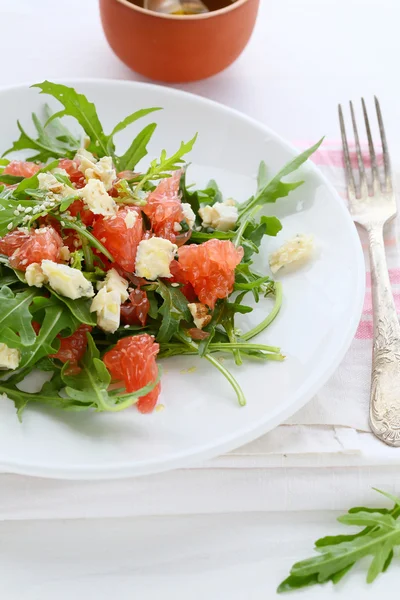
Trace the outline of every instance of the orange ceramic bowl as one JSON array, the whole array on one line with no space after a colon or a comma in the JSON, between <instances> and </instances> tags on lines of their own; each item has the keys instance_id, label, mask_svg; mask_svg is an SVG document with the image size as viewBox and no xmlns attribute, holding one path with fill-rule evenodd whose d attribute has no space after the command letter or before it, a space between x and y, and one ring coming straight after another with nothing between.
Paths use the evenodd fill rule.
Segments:
<instances>
[{"instance_id":1,"label":"orange ceramic bowl","mask_svg":"<svg viewBox=\"0 0 400 600\"><path fill-rule=\"evenodd\" d=\"M226 68L238 57L245 47L252 33L256 19L259 0L239 0L222 9L199 15L162 15L139 7L126 0L100 0L101 18L106 37L111 47L119 58L132 69L151 79L168 82L187 82L205 78L215 74Z\"/></svg>"}]
</instances>

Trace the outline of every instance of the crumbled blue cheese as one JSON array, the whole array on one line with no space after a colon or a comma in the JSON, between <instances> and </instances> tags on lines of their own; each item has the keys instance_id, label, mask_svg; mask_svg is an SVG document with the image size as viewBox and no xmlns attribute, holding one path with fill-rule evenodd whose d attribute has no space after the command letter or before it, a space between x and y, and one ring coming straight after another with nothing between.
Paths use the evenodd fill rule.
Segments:
<instances>
[{"instance_id":1,"label":"crumbled blue cheese","mask_svg":"<svg viewBox=\"0 0 400 600\"><path fill-rule=\"evenodd\" d=\"M39 189L49 192L62 198L72 195L76 193L75 189L63 183L58 181L56 177L51 173L40 173L36 176L38 177Z\"/></svg>"},{"instance_id":2,"label":"crumbled blue cheese","mask_svg":"<svg viewBox=\"0 0 400 600\"><path fill-rule=\"evenodd\" d=\"M97 179L90 179L84 188L79 191L79 195L90 210L95 214L99 214L108 217L116 215L118 207L113 198L108 194L103 182Z\"/></svg>"},{"instance_id":3,"label":"crumbled blue cheese","mask_svg":"<svg viewBox=\"0 0 400 600\"><path fill-rule=\"evenodd\" d=\"M313 236L301 235L297 235L286 242L276 251L271 254L269 258L269 263L272 273L276 273L281 268L290 264L295 263L301 264L310 259L312 256L314 248Z\"/></svg>"},{"instance_id":4,"label":"crumbled blue cheese","mask_svg":"<svg viewBox=\"0 0 400 600\"><path fill-rule=\"evenodd\" d=\"M63 261L67 262L70 260L71 256L70 250L69 250L68 246L62 246L60 250L60 257Z\"/></svg>"},{"instance_id":5,"label":"crumbled blue cheese","mask_svg":"<svg viewBox=\"0 0 400 600\"><path fill-rule=\"evenodd\" d=\"M86 279L81 271L63 264L59 264L49 260L43 260L41 263L41 268L51 288L59 294L72 299L77 299L83 297L94 297L94 292L92 284Z\"/></svg>"},{"instance_id":6,"label":"crumbled blue cheese","mask_svg":"<svg viewBox=\"0 0 400 600\"><path fill-rule=\"evenodd\" d=\"M142 240L139 244L136 257L136 263L135 267L137 276L145 278L149 280L154 280L160 277L168 278L172 276L170 270L170 265L178 249L176 245L165 239L156 237L153 237L147 240Z\"/></svg>"},{"instance_id":7,"label":"crumbled blue cheese","mask_svg":"<svg viewBox=\"0 0 400 600\"><path fill-rule=\"evenodd\" d=\"M116 173L111 156L106 156L97 161L91 153L81 148L76 155L80 162L79 169L84 175L87 182L91 179L97 179L103 182L106 189L107 190L111 189L116 178Z\"/></svg>"},{"instance_id":8,"label":"crumbled blue cheese","mask_svg":"<svg viewBox=\"0 0 400 600\"><path fill-rule=\"evenodd\" d=\"M104 281L98 282L97 287L98 290L105 288L107 292L115 291L119 293L120 299L120 303L124 302L129 298L128 286L129 284L127 280L120 276L116 269L113 268L108 271Z\"/></svg>"},{"instance_id":9,"label":"crumbled blue cheese","mask_svg":"<svg viewBox=\"0 0 400 600\"><path fill-rule=\"evenodd\" d=\"M29 265L26 270L25 276L28 286L34 286L40 288L46 283L48 282L48 279L44 273L39 263L33 263Z\"/></svg>"},{"instance_id":10,"label":"crumbled blue cheese","mask_svg":"<svg viewBox=\"0 0 400 600\"><path fill-rule=\"evenodd\" d=\"M14 370L17 369L20 361L20 353L18 349L10 348L4 343L0 343L0 369L10 369Z\"/></svg>"},{"instance_id":11,"label":"crumbled blue cheese","mask_svg":"<svg viewBox=\"0 0 400 600\"><path fill-rule=\"evenodd\" d=\"M199 215L202 220L202 226L206 228L211 227L214 229L225 232L233 229L236 224L238 217L238 211L236 206L231 204L230 198L229 201L223 202L217 202L211 206L207 205L199 209Z\"/></svg>"},{"instance_id":12,"label":"crumbled blue cheese","mask_svg":"<svg viewBox=\"0 0 400 600\"><path fill-rule=\"evenodd\" d=\"M120 316L121 294L116 290L108 291L104 285L99 291L93 300L90 309L91 312L97 312L97 323L98 327L109 333L114 333L118 328L120 324Z\"/></svg>"},{"instance_id":13,"label":"crumbled blue cheese","mask_svg":"<svg viewBox=\"0 0 400 600\"><path fill-rule=\"evenodd\" d=\"M189 227L192 229L195 223L195 214L192 209L190 204L188 203L182 203L182 208L185 219Z\"/></svg>"}]
</instances>

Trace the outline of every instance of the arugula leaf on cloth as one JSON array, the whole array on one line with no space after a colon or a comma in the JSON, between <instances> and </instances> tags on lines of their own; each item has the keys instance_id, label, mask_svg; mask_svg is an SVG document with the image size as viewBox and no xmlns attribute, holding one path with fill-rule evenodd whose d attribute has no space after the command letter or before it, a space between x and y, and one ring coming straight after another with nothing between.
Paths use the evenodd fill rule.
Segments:
<instances>
[{"instance_id":1,"label":"arugula leaf on cloth","mask_svg":"<svg viewBox=\"0 0 400 600\"><path fill-rule=\"evenodd\" d=\"M384 573L390 565L394 555L394 548L400 545L400 523L397 519L400 515L400 498L391 495L376 489L380 493L387 497L394 502L394 506L391 510L385 509L373 509L358 507L349 510L347 514L338 518L339 522L347 525L364 527L360 532L350 535L328 536L317 541L315 545L318 555L297 563L292 567L289 577L280 584L277 591L281 593L331 581L335 584L339 582L358 560L367 556L373 556L367 574L367 583L372 583L380 573Z\"/></svg>"}]
</instances>

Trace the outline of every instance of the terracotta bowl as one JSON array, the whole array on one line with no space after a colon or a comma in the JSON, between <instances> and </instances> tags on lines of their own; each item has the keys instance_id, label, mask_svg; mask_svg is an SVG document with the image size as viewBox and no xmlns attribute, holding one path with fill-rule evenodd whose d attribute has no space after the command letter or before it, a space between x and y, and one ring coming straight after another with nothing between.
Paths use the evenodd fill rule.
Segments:
<instances>
[{"instance_id":1,"label":"terracotta bowl","mask_svg":"<svg viewBox=\"0 0 400 600\"><path fill-rule=\"evenodd\" d=\"M152 12L137 6L126 0L100 0L101 19L107 40L118 57L128 66L139 73L154 80L169 82L187 82L205 78L215 74L226 68L238 57L245 47L252 33L256 19L259 0L239 0L222 9L201 15L164 15Z\"/></svg>"}]
</instances>

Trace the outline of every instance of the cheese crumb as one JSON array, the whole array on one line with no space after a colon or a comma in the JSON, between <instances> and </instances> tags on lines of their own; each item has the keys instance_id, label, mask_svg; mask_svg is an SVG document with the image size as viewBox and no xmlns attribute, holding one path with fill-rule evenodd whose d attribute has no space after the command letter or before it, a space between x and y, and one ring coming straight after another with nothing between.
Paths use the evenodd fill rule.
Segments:
<instances>
[{"instance_id":1,"label":"cheese crumb","mask_svg":"<svg viewBox=\"0 0 400 600\"><path fill-rule=\"evenodd\" d=\"M63 183L58 181L54 175L50 173L40 173L37 175L39 184L39 189L50 192L62 198L66 197L70 195L75 194L75 190L71 187Z\"/></svg>"},{"instance_id":2,"label":"cheese crumb","mask_svg":"<svg viewBox=\"0 0 400 600\"><path fill-rule=\"evenodd\" d=\"M10 369L14 370L18 367L20 360L21 355L18 349L10 348L4 343L0 343L0 369Z\"/></svg>"},{"instance_id":3,"label":"cheese crumb","mask_svg":"<svg viewBox=\"0 0 400 600\"><path fill-rule=\"evenodd\" d=\"M91 312L97 312L97 323L98 327L109 333L114 333L118 328L120 324L120 314L121 296L119 292L115 290L111 291L107 291L106 286L102 287L93 300L90 309Z\"/></svg>"},{"instance_id":4,"label":"cheese crumb","mask_svg":"<svg viewBox=\"0 0 400 600\"><path fill-rule=\"evenodd\" d=\"M195 214L192 209L190 204L188 203L182 203L182 208L185 219L189 227L192 229L195 223L195 218L196 218Z\"/></svg>"},{"instance_id":5,"label":"cheese crumb","mask_svg":"<svg viewBox=\"0 0 400 600\"><path fill-rule=\"evenodd\" d=\"M165 239L156 237L153 237L147 240L142 240L139 244L136 257L136 275L149 280L154 280L160 277L168 278L172 276L170 270L170 264L174 258L178 248L176 245Z\"/></svg>"},{"instance_id":6,"label":"cheese crumb","mask_svg":"<svg viewBox=\"0 0 400 600\"><path fill-rule=\"evenodd\" d=\"M103 182L106 190L110 190L116 177L116 172L113 166L112 159L110 156L106 156L97 161L91 153L82 149L76 154L80 162L79 169L85 176L87 182L94 178Z\"/></svg>"},{"instance_id":7,"label":"cheese crumb","mask_svg":"<svg viewBox=\"0 0 400 600\"><path fill-rule=\"evenodd\" d=\"M66 261L66 262L70 260L70 251L68 247L69 246L62 246L60 250L60 256L61 260Z\"/></svg>"},{"instance_id":8,"label":"cheese crumb","mask_svg":"<svg viewBox=\"0 0 400 600\"><path fill-rule=\"evenodd\" d=\"M48 282L48 277L44 274L40 264L38 263L33 263L29 265L26 270L25 276L28 286L34 286L40 288L46 283Z\"/></svg>"},{"instance_id":9,"label":"cheese crumb","mask_svg":"<svg viewBox=\"0 0 400 600\"><path fill-rule=\"evenodd\" d=\"M127 280L120 276L116 269L113 268L108 271L104 281L98 282L97 287L98 290L105 288L107 292L115 291L119 293L120 299L120 303L124 302L129 298L129 293L127 289L129 284Z\"/></svg>"},{"instance_id":10,"label":"cheese crumb","mask_svg":"<svg viewBox=\"0 0 400 600\"><path fill-rule=\"evenodd\" d=\"M302 264L311 258L314 248L313 236L301 235L297 235L286 242L276 251L271 254L269 258L269 263L271 271L275 274L278 271L283 267L293 263Z\"/></svg>"},{"instance_id":11,"label":"cheese crumb","mask_svg":"<svg viewBox=\"0 0 400 600\"><path fill-rule=\"evenodd\" d=\"M118 208L113 198L108 194L103 182L96 179L90 179L86 186L79 191L79 195L91 211L95 214L99 214L108 217L115 216Z\"/></svg>"},{"instance_id":12,"label":"cheese crumb","mask_svg":"<svg viewBox=\"0 0 400 600\"><path fill-rule=\"evenodd\" d=\"M211 227L217 230L226 232L234 228L238 218L238 212L237 207L230 204L220 202L216 202L213 206L206 206L199 209L199 214L202 220L202 224L204 228Z\"/></svg>"},{"instance_id":13,"label":"cheese crumb","mask_svg":"<svg viewBox=\"0 0 400 600\"><path fill-rule=\"evenodd\" d=\"M48 279L49 284L55 292L72 299L77 299L83 297L94 297L94 292L92 284L86 279L81 271L63 264L59 264L47 259L42 261L41 268L44 274Z\"/></svg>"},{"instance_id":14,"label":"cheese crumb","mask_svg":"<svg viewBox=\"0 0 400 600\"><path fill-rule=\"evenodd\" d=\"M138 215L137 211L135 210L129 210L129 208L127 214L124 219L127 229L132 229L136 222Z\"/></svg>"}]
</instances>

